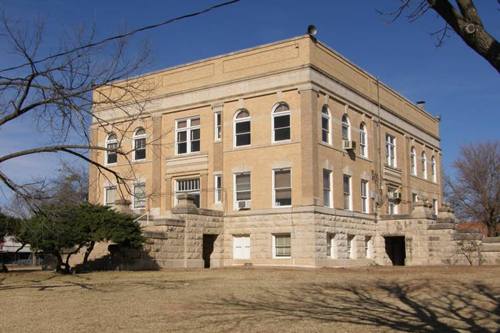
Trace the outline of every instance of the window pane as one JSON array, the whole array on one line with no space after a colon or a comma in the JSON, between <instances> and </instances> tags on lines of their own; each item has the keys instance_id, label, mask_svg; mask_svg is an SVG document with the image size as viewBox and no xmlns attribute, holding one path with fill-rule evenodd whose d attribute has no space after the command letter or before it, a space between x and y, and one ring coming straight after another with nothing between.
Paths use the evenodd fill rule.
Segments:
<instances>
[{"instance_id":1,"label":"window pane","mask_svg":"<svg viewBox=\"0 0 500 333\"><path fill-rule=\"evenodd\" d=\"M238 191L247 190L251 189L250 188L250 174L242 174L236 176L236 186Z\"/></svg>"},{"instance_id":2,"label":"window pane","mask_svg":"<svg viewBox=\"0 0 500 333\"><path fill-rule=\"evenodd\" d=\"M236 146L240 146L249 145L251 144L251 138L250 133L246 133L248 134L237 134L236 137Z\"/></svg>"},{"instance_id":3,"label":"window pane","mask_svg":"<svg viewBox=\"0 0 500 333\"><path fill-rule=\"evenodd\" d=\"M350 193L350 177L346 175L344 175L343 180L343 187L344 193Z\"/></svg>"},{"instance_id":4,"label":"window pane","mask_svg":"<svg viewBox=\"0 0 500 333\"><path fill-rule=\"evenodd\" d=\"M285 115L283 116L278 116L274 117L274 128L290 127L290 117L289 115Z\"/></svg>"},{"instance_id":5,"label":"window pane","mask_svg":"<svg viewBox=\"0 0 500 333\"><path fill-rule=\"evenodd\" d=\"M187 141L187 132L185 131L181 131L183 132L178 132L177 135L177 141L179 142L183 142Z\"/></svg>"},{"instance_id":6,"label":"window pane","mask_svg":"<svg viewBox=\"0 0 500 333\"><path fill-rule=\"evenodd\" d=\"M285 103L280 103L278 107L276 107L275 112L281 112L289 110L289 108L287 104Z\"/></svg>"},{"instance_id":7,"label":"window pane","mask_svg":"<svg viewBox=\"0 0 500 333\"><path fill-rule=\"evenodd\" d=\"M141 150L136 150L135 153L135 160L139 160L147 158L146 157L146 150L144 149L139 149Z\"/></svg>"},{"instance_id":8,"label":"window pane","mask_svg":"<svg viewBox=\"0 0 500 333\"><path fill-rule=\"evenodd\" d=\"M200 129L194 129L196 130L191 130L191 140L199 140L200 138Z\"/></svg>"},{"instance_id":9,"label":"window pane","mask_svg":"<svg viewBox=\"0 0 500 333\"><path fill-rule=\"evenodd\" d=\"M322 133L322 141L326 143L329 141L328 134L328 132L324 131Z\"/></svg>"},{"instance_id":10,"label":"window pane","mask_svg":"<svg viewBox=\"0 0 500 333\"><path fill-rule=\"evenodd\" d=\"M275 141L289 140L290 138L290 128L283 128L281 129L276 129L275 132Z\"/></svg>"},{"instance_id":11,"label":"window pane","mask_svg":"<svg viewBox=\"0 0 500 333\"><path fill-rule=\"evenodd\" d=\"M177 150L178 154L182 154L187 152L187 143L183 142L185 143L179 143L177 146Z\"/></svg>"},{"instance_id":12,"label":"window pane","mask_svg":"<svg viewBox=\"0 0 500 333\"><path fill-rule=\"evenodd\" d=\"M247 110L243 110L239 112L236 118L239 119L249 117L249 114Z\"/></svg>"},{"instance_id":13,"label":"window pane","mask_svg":"<svg viewBox=\"0 0 500 333\"><path fill-rule=\"evenodd\" d=\"M183 128L187 127L187 120L181 120L183 121L178 121L177 124L177 128Z\"/></svg>"},{"instance_id":14,"label":"window pane","mask_svg":"<svg viewBox=\"0 0 500 333\"><path fill-rule=\"evenodd\" d=\"M275 188L287 188L291 187L290 170L278 170L280 171L275 171Z\"/></svg>"},{"instance_id":15,"label":"window pane","mask_svg":"<svg viewBox=\"0 0 500 333\"><path fill-rule=\"evenodd\" d=\"M329 120L327 118L323 117L322 118L322 128L328 130Z\"/></svg>"},{"instance_id":16,"label":"window pane","mask_svg":"<svg viewBox=\"0 0 500 333\"><path fill-rule=\"evenodd\" d=\"M191 152L196 152L200 151L200 141L195 141L191 142Z\"/></svg>"},{"instance_id":17,"label":"window pane","mask_svg":"<svg viewBox=\"0 0 500 333\"><path fill-rule=\"evenodd\" d=\"M191 126L199 126L200 124L200 118L195 118L191 119Z\"/></svg>"},{"instance_id":18,"label":"window pane","mask_svg":"<svg viewBox=\"0 0 500 333\"><path fill-rule=\"evenodd\" d=\"M250 200L251 198L251 192L249 191L246 191L242 192L237 192L236 196L236 200L238 201L243 200Z\"/></svg>"},{"instance_id":19,"label":"window pane","mask_svg":"<svg viewBox=\"0 0 500 333\"><path fill-rule=\"evenodd\" d=\"M246 133L250 132L250 121L243 121L245 122L240 122L236 123L236 133Z\"/></svg>"}]
</instances>

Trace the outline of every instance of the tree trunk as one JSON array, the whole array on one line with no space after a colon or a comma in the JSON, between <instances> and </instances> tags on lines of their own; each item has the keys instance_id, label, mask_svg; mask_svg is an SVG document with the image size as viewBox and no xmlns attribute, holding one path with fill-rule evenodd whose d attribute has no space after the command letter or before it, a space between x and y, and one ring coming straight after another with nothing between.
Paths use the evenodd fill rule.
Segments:
<instances>
[{"instance_id":1,"label":"tree trunk","mask_svg":"<svg viewBox=\"0 0 500 333\"><path fill-rule=\"evenodd\" d=\"M56 251L54 251L53 254L56 257L57 261L56 272L62 274L69 274L69 266L64 261L60 252Z\"/></svg>"},{"instance_id":2,"label":"tree trunk","mask_svg":"<svg viewBox=\"0 0 500 333\"><path fill-rule=\"evenodd\" d=\"M93 242L92 240L86 250L83 261L83 266L86 267L88 262L88 259L90 255L94 248L95 244L94 240Z\"/></svg>"},{"instance_id":3,"label":"tree trunk","mask_svg":"<svg viewBox=\"0 0 500 333\"><path fill-rule=\"evenodd\" d=\"M488 230L488 237L496 237L497 235L497 225L494 223L489 223L487 224Z\"/></svg>"}]
</instances>

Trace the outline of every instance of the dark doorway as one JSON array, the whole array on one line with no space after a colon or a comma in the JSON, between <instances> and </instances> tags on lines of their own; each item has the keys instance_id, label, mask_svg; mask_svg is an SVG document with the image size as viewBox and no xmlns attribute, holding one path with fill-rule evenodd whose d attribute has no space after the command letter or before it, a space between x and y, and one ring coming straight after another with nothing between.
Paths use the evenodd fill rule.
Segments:
<instances>
[{"instance_id":1,"label":"dark doorway","mask_svg":"<svg viewBox=\"0 0 500 333\"><path fill-rule=\"evenodd\" d=\"M385 236L385 246L386 252L392 262L393 266L404 266L405 264L406 253L405 248L405 236Z\"/></svg>"},{"instance_id":2,"label":"dark doorway","mask_svg":"<svg viewBox=\"0 0 500 333\"><path fill-rule=\"evenodd\" d=\"M205 269L210 267L210 257L212 253L214 248L214 244L217 237L217 235L213 235L205 234L203 236L203 250L202 255Z\"/></svg>"}]
</instances>

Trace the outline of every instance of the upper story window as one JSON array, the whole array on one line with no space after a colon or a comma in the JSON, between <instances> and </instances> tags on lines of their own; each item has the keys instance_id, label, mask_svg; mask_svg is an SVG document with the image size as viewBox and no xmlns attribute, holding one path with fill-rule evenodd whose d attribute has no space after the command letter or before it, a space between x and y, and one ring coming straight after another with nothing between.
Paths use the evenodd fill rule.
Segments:
<instances>
[{"instance_id":1,"label":"upper story window","mask_svg":"<svg viewBox=\"0 0 500 333\"><path fill-rule=\"evenodd\" d=\"M196 152L200 151L200 117L193 117L193 118L178 120L176 122L176 154L184 154Z\"/></svg>"},{"instance_id":2,"label":"upper story window","mask_svg":"<svg viewBox=\"0 0 500 333\"><path fill-rule=\"evenodd\" d=\"M348 117L345 113L342 118L342 139L347 141L351 140L350 122Z\"/></svg>"},{"instance_id":3,"label":"upper story window","mask_svg":"<svg viewBox=\"0 0 500 333\"><path fill-rule=\"evenodd\" d=\"M134 153L134 160L144 160L146 157L146 133L144 129L142 128L138 128L134 133L133 139Z\"/></svg>"},{"instance_id":4,"label":"upper story window","mask_svg":"<svg viewBox=\"0 0 500 333\"><path fill-rule=\"evenodd\" d=\"M433 182L437 182L437 178L436 161L435 156L432 156L431 159L431 172L432 180Z\"/></svg>"},{"instance_id":5,"label":"upper story window","mask_svg":"<svg viewBox=\"0 0 500 333\"><path fill-rule=\"evenodd\" d=\"M217 204L222 202L222 194L223 196L222 189L222 175L220 174L218 174L214 176L214 202L217 203Z\"/></svg>"},{"instance_id":6,"label":"upper story window","mask_svg":"<svg viewBox=\"0 0 500 333\"><path fill-rule=\"evenodd\" d=\"M222 113L220 112L215 112L214 115L214 140L217 142L221 140L222 138Z\"/></svg>"},{"instance_id":7,"label":"upper story window","mask_svg":"<svg viewBox=\"0 0 500 333\"><path fill-rule=\"evenodd\" d=\"M322 106L322 113L321 111L322 117L322 122L321 120L322 128L322 142L325 143L329 144L332 142L331 133L331 115L329 109L327 105Z\"/></svg>"},{"instance_id":8,"label":"upper story window","mask_svg":"<svg viewBox=\"0 0 500 333\"><path fill-rule=\"evenodd\" d=\"M117 187L112 185L112 186L105 187L105 205L112 205L115 203L116 199L116 195Z\"/></svg>"},{"instance_id":9,"label":"upper story window","mask_svg":"<svg viewBox=\"0 0 500 333\"><path fill-rule=\"evenodd\" d=\"M368 138L366 125L363 123L361 123L360 128L360 155L365 158L369 157L368 156Z\"/></svg>"},{"instance_id":10,"label":"upper story window","mask_svg":"<svg viewBox=\"0 0 500 333\"><path fill-rule=\"evenodd\" d=\"M234 121L234 145L237 147L242 146L246 146L251 145L251 118L249 112L245 109L241 109L236 113Z\"/></svg>"},{"instance_id":11,"label":"upper story window","mask_svg":"<svg viewBox=\"0 0 500 333\"><path fill-rule=\"evenodd\" d=\"M424 179L427 179L428 175L427 168L427 160L426 153L424 152L422 152L421 162L422 164L422 174Z\"/></svg>"},{"instance_id":12,"label":"upper story window","mask_svg":"<svg viewBox=\"0 0 500 333\"><path fill-rule=\"evenodd\" d=\"M240 209L244 208L246 209L250 208L251 196L251 175L248 171L244 173L236 174L234 178L235 182L234 191L235 207Z\"/></svg>"},{"instance_id":13,"label":"upper story window","mask_svg":"<svg viewBox=\"0 0 500 333\"><path fill-rule=\"evenodd\" d=\"M137 183L134 185L133 192L133 207L134 209L143 208L146 206L146 192L145 183Z\"/></svg>"},{"instance_id":14,"label":"upper story window","mask_svg":"<svg viewBox=\"0 0 500 333\"><path fill-rule=\"evenodd\" d=\"M351 181L351 176L349 175L344 174L343 177L343 183L344 203L344 209L348 210L352 210L352 200Z\"/></svg>"},{"instance_id":15,"label":"upper story window","mask_svg":"<svg viewBox=\"0 0 500 333\"><path fill-rule=\"evenodd\" d=\"M386 134L386 162L388 166L396 168L395 167L397 166L396 161L396 139L393 135Z\"/></svg>"},{"instance_id":16,"label":"upper story window","mask_svg":"<svg viewBox=\"0 0 500 333\"><path fill-rule=\"evenodd\" d=\"M361 195L361 202L362 212L365 213L369 213L369 187L368 182L369 181L361 179L361 187L360 191Z\"/></svg>"},{"instance_id":17,"label":"upper story window","mask_svg":"<svg viewBox=\"0 0 500 333\"><path fill-rule=\"evenodd\" d=\"M116 136L114 133L110 133L112 134L109 134L106 140L106 164L112 164L117 163L117 155L118 141Z\"/></svg>"},{"instance_id":18,"label":"upper story window","mask_svg":"<svg viewBox=\"0 0 500 333\"><path fill-rule=\"evenodd\" d=\"M291 169L280 169L278 170L273 170L274 181L273 188L273 194L274 198L273 207L287 207L291 206L292 200L291 174Z\"/></svg>"},{"instance_id":19,"label":"upper story window","mask_svg":"<svg viewBox=\"0 0 500 333\"><path fill-rule=\"evenodd\" d=\"M411 148L410 157L410 162L411 174L416 176L417 174L417 168L416 155L416 151L415 147L413 147Z\"/></svg>"},{"instance_id":20,"label":"upper story window","mask_svg":"<svg viewBox=\"0 0 500 333\"><path fill-rule=\"evenodd\" d=\"M389 186L387 190L388 194L387 211L388 215L393 215L398 214L399 207L398 202L400 202L396 199L395 193L397 193L397 188L390 186Z\"/></svg>"},{"instance_id":21,"label":"upper story window","mask_svg":"<svg viewBox=\"0 0 500 333\"><path fill-rule=\"evenodd\" d=\"M285 141L290 140L291 135L290 134L290 112L289 107L285 102L280 102L274 108L272 117L273 125L273 142Z\"/></svg>"}]
</instances>

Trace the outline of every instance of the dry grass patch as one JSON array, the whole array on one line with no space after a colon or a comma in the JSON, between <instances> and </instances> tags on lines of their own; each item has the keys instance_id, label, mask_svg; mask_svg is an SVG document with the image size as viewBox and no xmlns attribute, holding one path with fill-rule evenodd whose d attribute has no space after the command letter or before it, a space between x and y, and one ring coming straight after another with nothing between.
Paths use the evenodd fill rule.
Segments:
<instances>
[{"instance_id":1,"label":"dry grass patch","mask_svg":"<svg viewBox=\"0 0 500 333\"><path fill-rule=\"evenodd\" d=\"M60 276L44 272L1 274L0 279L0 332L115 332L119 330L130 332L369 332L399 331L404 332L498 332L500 320L500 267L442 267L410 268L377 267L373 268L304 270L292 269L233 269L147 272L107 272L68 276Z\"/></svg>"}]
</instances>

